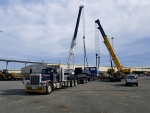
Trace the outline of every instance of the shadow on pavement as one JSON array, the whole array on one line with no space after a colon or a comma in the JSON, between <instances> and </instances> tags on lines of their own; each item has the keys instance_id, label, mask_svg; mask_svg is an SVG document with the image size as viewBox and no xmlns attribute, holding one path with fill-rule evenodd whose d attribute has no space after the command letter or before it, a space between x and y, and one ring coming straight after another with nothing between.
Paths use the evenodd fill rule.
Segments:
<instances>
[{"instance_id":1,"label":"shadow on pavement","mask_svg":"<svg viewBox=\"0 0 150 113\"><path fill-rule=\"evenodd\" d=\"M4 90L0 90L1 94L0 92L0 95L12 95L25 96L31 96L34 95L32 96L37 95L44 95L46 94L38 93L28 93L24 91L26 90L22 89L8 89Z\"/></svg>"}]
</instances>

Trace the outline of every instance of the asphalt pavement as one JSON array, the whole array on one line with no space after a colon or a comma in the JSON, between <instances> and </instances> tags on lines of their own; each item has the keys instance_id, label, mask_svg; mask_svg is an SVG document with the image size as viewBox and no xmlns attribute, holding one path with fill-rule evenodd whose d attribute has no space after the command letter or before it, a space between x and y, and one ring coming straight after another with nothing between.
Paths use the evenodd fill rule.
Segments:
<instances>
[{"instance_id":1,"label":"asphalt pavement","mask_svg":"<svg viewBox=\"0 0 150 113\"><path fill-rule=\"evenodd\" d=\"M146 76L144 77L139 77L139 86L125 86L125 82L124 78L121 82L105 82L100 80L100 79L86 83L87 84L78 84L77 86L71 87L66 87L59 89L54 90L50 95L34 93L32 94L25 93L24 86L21 81L0 81L0 113L141 113L141 112L145 113L149 113L150 111L150 76Z\"/></svg>"}]
</instances>

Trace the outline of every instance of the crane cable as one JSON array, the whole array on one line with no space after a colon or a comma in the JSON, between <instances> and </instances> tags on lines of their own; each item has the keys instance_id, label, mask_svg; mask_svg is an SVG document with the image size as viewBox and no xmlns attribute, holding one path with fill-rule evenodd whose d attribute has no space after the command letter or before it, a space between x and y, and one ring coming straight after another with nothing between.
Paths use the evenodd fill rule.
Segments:
<instances>
[{"instance_id":1,"label":"crane cable","mask_svg":"<svg viewBox=\"0 0 150 113\"><path fill-rule=\"evenodd\" d=\"M97 24L95 22L95 48L96 62L96 67L98 67L99 69L100 63L100 43L99 36L99 32L97 28ZM98 57L98 62L97 60Z\"/></svg>"},{"instance_id":2,"label":"crane cable","mask_svg":"<svg viewBox=\"0 0 150 113\"><path fill-rule=\"evenodd\" d=\"M84 68L85 66L85 61L88 68L88 64L86 52L85 41L85 23L84 12L84 8L82 11L82 18L83 30L83 40L84 52Z\"/></svg>"}]
</instances>

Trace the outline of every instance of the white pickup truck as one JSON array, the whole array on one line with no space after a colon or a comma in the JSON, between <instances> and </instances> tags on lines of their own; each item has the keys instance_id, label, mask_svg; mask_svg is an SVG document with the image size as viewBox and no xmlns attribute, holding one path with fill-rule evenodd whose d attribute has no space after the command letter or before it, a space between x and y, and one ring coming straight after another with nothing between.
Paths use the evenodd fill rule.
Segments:
<instances>
[{"instance_id":1,"label":"white pickup truck","mask_svg":"<svg viewBox=\"0 0 150 113\"><path fill-rule=\"evenodd\" d=\"M126 86L128 85L132 85L130 86L134 85L138 86L138 76L134 74L130 74L125 77L125 82Z\"/></svg>"}]
</instances>

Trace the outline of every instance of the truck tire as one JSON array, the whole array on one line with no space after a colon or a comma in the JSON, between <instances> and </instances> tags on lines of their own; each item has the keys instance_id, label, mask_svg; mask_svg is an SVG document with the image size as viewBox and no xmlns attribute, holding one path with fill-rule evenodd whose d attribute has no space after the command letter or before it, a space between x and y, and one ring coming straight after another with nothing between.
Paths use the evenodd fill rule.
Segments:
<instances>
[{"instance_id":1,"label":"truck tire","mask_svg":"<svg viewBox=\"0 0 150 113\"><path fill-rule=\"evenodd\" d=\"M86 78L84 78L84 83L86 83Z\"/></svg>"},{"instance_id":2,"label":"truck tire","mask_svg":"<svg viewBox=\"0 0 150 113\"><path fill-rule=\"evenodd\" d=\"M85 84L85 78L84 78L82 79L81 80L81 84Z\"/></svg>"},{"instance_id":3,"label":"truck tire","mask_svg":"<svg viewBox=\"0 0 150 113\"><path fill-rule=\"evenodd\" d=\"M74 80L74 86L77 86L78 85L78 81L76 80Z\"/></svg>"},{"instance_id":4,"label":"truck tire","mask_svg":"<svg viewBox=\"0 0 150 113\"><path fill-rule=\"evenodd\" d=\"M93 78L93 82L95 80L94 76Z\"/></svg>"},{"instance_id":5,"label":"truck tire","mask_svg":"<svg viewBox=\"0 0 150 113\"><path fill-rule=\"evenodd\" d=\"M70 87L73 87L74 85L74 80L71 80L70 83Z\"/></svg>"},{"instance_id":6,"label":"truck tire","mask_svg":"<svg viewBox=\"0 0 150 113\"><path fill-rule=\"evenodd\" d=\"M138 83L135 85L138 86Z\"/></svg>"},{"instance_id":7,"label":"truck tire","mask_svg":"<svg viewBox=\"0 0 150 113\"><path fill-rule=\"evenodd\" d=\"M52 84L50 82L47 87L46 85L46 94L50 94L52 90Z\"/></svg>"},{"instance_id":8,"label":"truck tire","mask_svg":"<svg viewBox=\"0 0 150 113\"><path fill-rule=\"evenodd\" d=\"M67 83L67 87L70 87L70 81L68 79Z\"/></svg>"},{"instance_id":9,"label":"truck tire","mask_svg":"<svg viewBox=\"0 0 150 113\"><path fill-rule=\"evenodd\" d=\"M91 82L91 79L89 78L88 77L88 81Z\"/></svg>"},{"instance_id":10,"label":"truck tire","mask_svg":"<svg viewBox=\"0 0 150 113\"><path fill-rule=\"evenodd\" d=\"M12 75L7 75L7 80L12 80L13 76L12 78Z\"/></svg>"},{"instance_id":11,"label":"truck tire","mask_svg":"<svg viewBox=\"0 0 150 113\"><path fill-rule=\"evenodd\" d=\"M88 83L88 78L86 78L86 83Z\"/></svg>"},{"instance_id":12,"label":"truck tire","mask_svg":"<svg viewBox=\"0 0 150 113\"><path fill-rule=\"evenodd\" d=\"M3 76L1 74L0 77L0 81L3 80Z\"/></svg>"}]
</instances>

